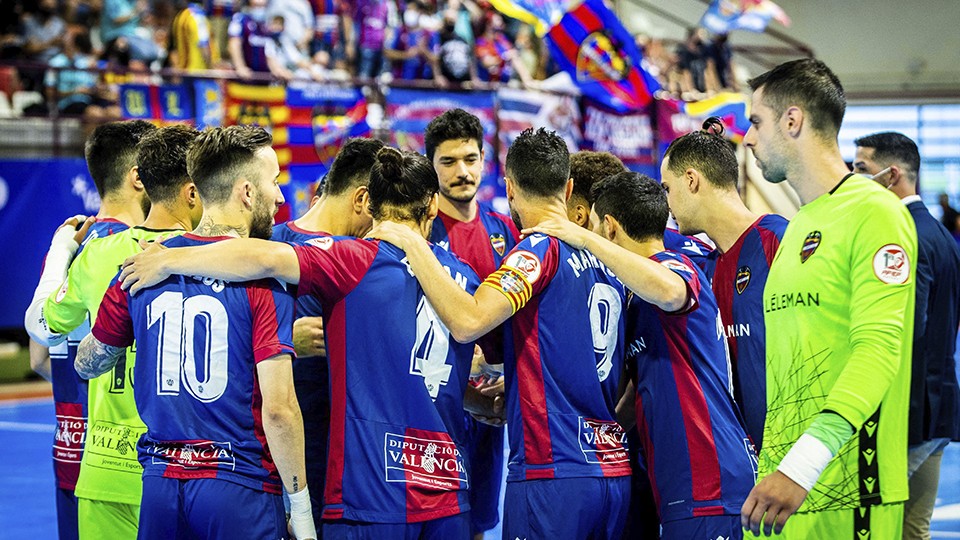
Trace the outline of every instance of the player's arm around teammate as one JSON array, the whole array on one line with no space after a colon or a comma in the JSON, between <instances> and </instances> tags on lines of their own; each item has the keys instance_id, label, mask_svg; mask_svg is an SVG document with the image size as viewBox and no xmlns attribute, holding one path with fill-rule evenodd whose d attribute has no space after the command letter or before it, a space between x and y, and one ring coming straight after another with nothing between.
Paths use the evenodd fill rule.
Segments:
<instances>
[{"instance_id":1,"label":"player's arm around teammate","mask_svg":"<svg viewBox=\"0 0 960 540\"><path fill-rule=\"evenodd\" d=\"M471 342L484 335L504 322L513 314L513 308L509 300L502 294L489 287L480 287L474 295L467 293L453 280L434 255L425 239L407 227L389 222L382 222L368 235L391 243L399 247L405 252L412 271L417 278L440 318L448 328L453 338L462 343Z\"/></svg>"},{"instance_id":2,"label":"player's arm around teammate","mask_svg":"<svg viewBox=\"0 0 960 540\"><path fill-rule=\"evenodd\" d=\"M521 232L526 236L539 232L556 237L578 249L585 249L592 253L617 275L626 287L645 300L669 313L681 310L689 303L689 294L683 279L662 264L614 244L611 240L619 235L625 234L620 224L609 214L602 218L608 239L566 220L552 220ZM595 229L599 228L598 217L594 208L589 215Z\"/></svg>"}]
</instances>

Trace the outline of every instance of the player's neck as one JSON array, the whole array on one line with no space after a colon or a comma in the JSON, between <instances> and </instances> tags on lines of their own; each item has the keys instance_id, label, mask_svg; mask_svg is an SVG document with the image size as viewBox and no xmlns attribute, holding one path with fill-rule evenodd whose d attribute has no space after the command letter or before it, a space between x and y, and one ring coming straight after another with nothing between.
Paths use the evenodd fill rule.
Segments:
<instances>
[{"instance_id":1,"label":"player's neck","mask_svg":"<svg viewBox=\"0 0 960 540\"><path fill-rule=\"evenodd\" d=\"M540 199L522 203L515 199L515 209L520 218L523 228L532 228L547 221L554 220L568 220L567 208L563 200L556 198L549 199Z\"/></svg>"},{"instance_id":2,"label":"player's neck","mask_svg":"<svg viewBox=\"0 0 960 540\"><path fill-rule=\"evenodd\" d=\"M145 218L143 210L139 202L126 200L120 201L108 197L102 200L99 211L95 216L99 219L114 219L123 223L129 226L137 225L143 222Z\"/></svg>"},{"instance_id":3,"label":"player's neck","mask_svg":"<svg viewBox=\"0 0 960 540\"><path fill-rule=\"evenodd\" d=\"M210 237L233 236L231 237L245 238L249 237L249 227L244 223L242 219L236 216L218 209L206 208L199 224L193 232L196 236Z\"/></svg>"},{"instance_id":4,"label":"player's neck","mask_svg":"<svg viewBox=\"0 0 960 540\"><path fill-rule=\"evenodd\" d=\"M787 180L797 193L802 205L806 205L835 188L846 175L850 173L836 145L830 146L818 145L808 151L802 152L805 157L799 160L795 165L792 170L788 170Z\"/></svg>"},{"instance_id":5,"label":"player's neck","mask_svg":"<svg viewBox=\"0 0 960 540\"><path fill-rule=\"evenodd\" d=\"M720 252L724 253L730 250L748 228L758 219L759 215L749 210L743 203L736 191L725 192L714 202L705 206L708 210L707 215L701 217L705 222L704 231L717 245Z\"/></svg>"},{"instance_id":6,"label":"player's neck","mask_svg":"<svg viewBox=\"0 0 960 540\"><path fill-rule=\"evenodd\" d=\"M427 220L423 223L419 223L413 220L389 218L390 219L378 220L373 220L373 227L376 228L381 222L386 221L407 227L426 239L429 239L429 235L430 229L428 225L432 224L432 220Z\"/></svg>"},{"instance_id":7,"label":"player's neck","mask_svg":"<svg viewBox=\"0 0 960 540\"><path fill-rule=\"evenodd\" d=\"M173 230L177 229L186 231L192 229L192 225L188 211L178 212L169 208L163 203L154 203L151 207L150 211L146 218L141 225L144 228L154 230Z\"/></svg>"},{"instance_id":8,"label":"player's neck","mask_svg":"<svg viewBox=\"0 0 960 540\"><path fill-rule=\"evenodd\" d=\"M657 253L664 251L665 249L662 239L649 238L649 239L638 241L631 238L621 231L621 235L616 239L615 243L621 247L641 256L648 258Z\"/></svg>"},{"instance_id":9,"label":"player's neck","mask_svg":"<svg viewBox=\"0 0 960 540\"><path fill-rule=\"evenodd\" d=\"M475 197L467 202L456 201L449 199L440 193L438 200L438 207L440 212L457 220L463 222L469 222L476 218L478 211L478 204Z\"/></svg>"},{"instance_id":10,"label":"player's neck","mask_svg":"<svg viewBox=\"0 0 960 540\"><path fill-rule=\"evenodd\" d=\"M357 235L355 231L350 230L349 221L346 216L352 209L347 207L338 197L323 197L302 216L293 222L299 228L310 232L325 233L335 236L350 236Z\"/></svg>"}]
</instances>

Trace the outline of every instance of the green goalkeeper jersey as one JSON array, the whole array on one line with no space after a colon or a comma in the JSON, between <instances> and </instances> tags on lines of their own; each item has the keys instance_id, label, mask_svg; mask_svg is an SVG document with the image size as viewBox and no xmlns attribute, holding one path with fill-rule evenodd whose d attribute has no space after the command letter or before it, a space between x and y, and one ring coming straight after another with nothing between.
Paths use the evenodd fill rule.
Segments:
<instances>
[{"instance_id":1,"label":"green goalkeeper jersey","mask_svg":"<svg viewBox=\"0 0 960 540\"><path fill-rule=\"evenodd\" d=\"M820 411L833 411L847 420L856 430L824 470L799 511L831 510L902 501L908 498L906 467L907 439L917 244L915 226L907 210L897 197L866 177L851 174L832 191L801 207L787 228L767 278L763 301L767 338L767 412L763 445L759 458L759 477L772 473Z\"/></svg>"},{"instance_id":2,"label":"green goalkeeper jersey","mask_svg":"<svg viewBox=\"0 0 960 540\"><path fill-rule=\"evenodd\" d=\"M133 344L112 370L88 382L88 424L76 495L88 499L136 505L140 504L142 481L142 468L137 459L137 442L146 429L136 409L132 385L136 345ZM104 294L126 258L140 251L139 240L152 241L162 235L179 234L184 231L156 230L134 227L123 232L89 242L71 265L65 283L45 302L44 315L51 332L66 334L86 320L89 314L92 327Z\"/></svg>"}]
</instances>

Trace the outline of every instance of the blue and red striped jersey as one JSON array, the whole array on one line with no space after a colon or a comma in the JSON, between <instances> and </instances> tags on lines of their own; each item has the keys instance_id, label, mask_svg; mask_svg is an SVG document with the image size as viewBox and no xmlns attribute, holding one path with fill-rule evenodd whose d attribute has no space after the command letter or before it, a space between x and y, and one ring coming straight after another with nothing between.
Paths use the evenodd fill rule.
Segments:
<instances>
[{"instance_id":1,"label":"blue and red striped jersey","mask_svg":"<svg viewBox=\"0 0 960 540\"><path fill-rule=\"evenodd\" d=\"M242 45L243 58L249 69L255 72L269 72L265 51L267 42L270 38L264 25L258 22L248 14L241 12L233 15L228 27L228 37L233 38L239 38Z\"/></svg>"},{"instance_id":2,"label":"blue and red striped jersey","mask_svg":"<svg viewBox=\"0 0 960 540\"><path fill-rule=\"evenodd\" d=\"M668 228L664 232L663 242L666 250L683 254L698 266L702 270L709 273L709 257L713 249L712 247L696 237L683 235L674 229Z\"/></svg>"},{"instance_id":3,"label":"blue and red striped jersey","mask_svg":"<svg viewBox=\"0 0 960 540\"><path fill-rule=\"evenodd\" d=\"M496 288L510 300L515 313L511 321L514 351L505 358L506 403L510 449L508 481L549 478L623 476L631 474L624 430L615 420L614 412L623 368L624 348L624 288L618 279L590 251L574 249L555 238L535 233L520 241L498 270L487 278L482 285Z\"/></svg>"},{"instance_id":4,"label":"blue and red striped jersey","mask_svg":"<svg viewBox=\"0 0 960 540\"><path fill-rule=\"evenodd\" d=\"M276 279L234 283L206 278L175 275L132 296L115 280L106 293L92 333L99 341L112 346L128 346L137 341L137 367L134 371L134 393L139 414L148 428L138 443L138 454L145 475L182 479L218 478L272 494L281 493L281 483L264 434L261 409L262 397L256 369L258 363L284 353L293 355L292 332L294 300ZM202 245L230 237L205 238L187 234L164 242L170 248Z\"/></svg>"},{"instance_id":5,"label":"blue and red striped jersey","mask_svg":"<svg viewBox=\"0 0 960 540\"><path fill-rule=\"evenodd\" d=\"M505 256L517 245L519 233L511 218L496 212L487 203L478 203L479 207L476 218L468 222L461 221L440 212L433 222L430 239L433 244L453 253L470 266L482 279L491 274L499 267ZM488 364L503 364L505 331L509 325L503 325L477 340Z\"/></svg>"},{"instance_id":6,"label":"blue and red striped jersey","mask_svg":"<svg viewBox=\"0 0 960 540\"><path fill-rule=\"evenodd\" d=\"M306 243L308 240L331 236L324 232L320 232L308 231L299 227L292 220L274 226L271 240L281 242L289 243L294 245ZM296 318L309 316L313 317L322 315L322 307L319 300L309 295L297 295L296 302ZM298 358L298 360L303 360L303 358Z\"/></svg>"},{"instance_id":7,"label":"blue and red striped jersey","mask_svg":"<svg viewBox=\"0 0 960 540\"><path fill-rule=\"evenodd\" d=\"M386 242L328 236L294 246L300 265L299 295L313 295L322 302L331 384L330 434L323 518L385 523L421 522L469 511L467 492L469 481L467 457L463 450L464 430L463 396L473 354L473 345L454 342L411 273L402 250ZM472 294L480 281L470 267L451 254L434 246L433 252L454 280Z\"/></svg>"},{"instance_id":8,"label":"blue and red striped jersey","mask_svg":"<svg viewBox=\"0 0 960 540\"><path fill-rule=\"evenodd\" d=\"M51 379L57 424L53 446L54 468L58 489L74 490L78 478L87 424L87 382L79 377L74 367L74 363L80 341L90 332L89 319L69 333L66 340L49 348ZM92 224L78 250L77 255L89 241L126 230L129 226L112 218L104 218Z\"/></svg>"},{"instance_id":9,"label":"blue and red striped jersey","mask_svg":"<svg viewBox=\"0 0 960 540\"><path fill-rule=\"evenodd\" d=\"M764 288L770 266L788 224L787 220L779 215L768 214L761 217L747 229L727 252L714 251L710 256L712 271L712 287L720 312L730 354L733 376L734 396L741 410L747 430L759 450L761 446L766 412L765 326L762 305Z\"/></svg>"},{"instance_id":10,"label":"blue and red striped jersey","mask_svg":"<svg viewBox=\"0 0 960 540\"><path fill-rule=\"evenodd\" d=\"M680 312L668 313L634 296L630 301L627 318L627 362L636 379L636 417L642 452L662 522L711 515L738 515L746 497L755 483L756 455L742 425L729 391L728 361L723 337L719 330L719 312L703 272L688 258L665 250L650 257L684 278L691 301Z\"/></svg>"}]
</instances>

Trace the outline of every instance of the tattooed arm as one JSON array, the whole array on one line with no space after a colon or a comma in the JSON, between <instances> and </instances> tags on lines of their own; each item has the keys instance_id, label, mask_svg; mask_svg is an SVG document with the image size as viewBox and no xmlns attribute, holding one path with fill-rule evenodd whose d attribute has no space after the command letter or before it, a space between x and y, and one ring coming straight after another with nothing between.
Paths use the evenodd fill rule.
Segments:
<instances>
[{"instance_id":1,"label":"tattooed arm","mask_svg":"<svg viewBox=\"0 0 960 540\"><path fill-rule=\"evenodd\" d=\"M75 361L75 368L78 374L84 379L92 379L111 370L125 352L125 348L112 346L102 343L89 333L80 343Z\"/></svg>"}]
</instances>

